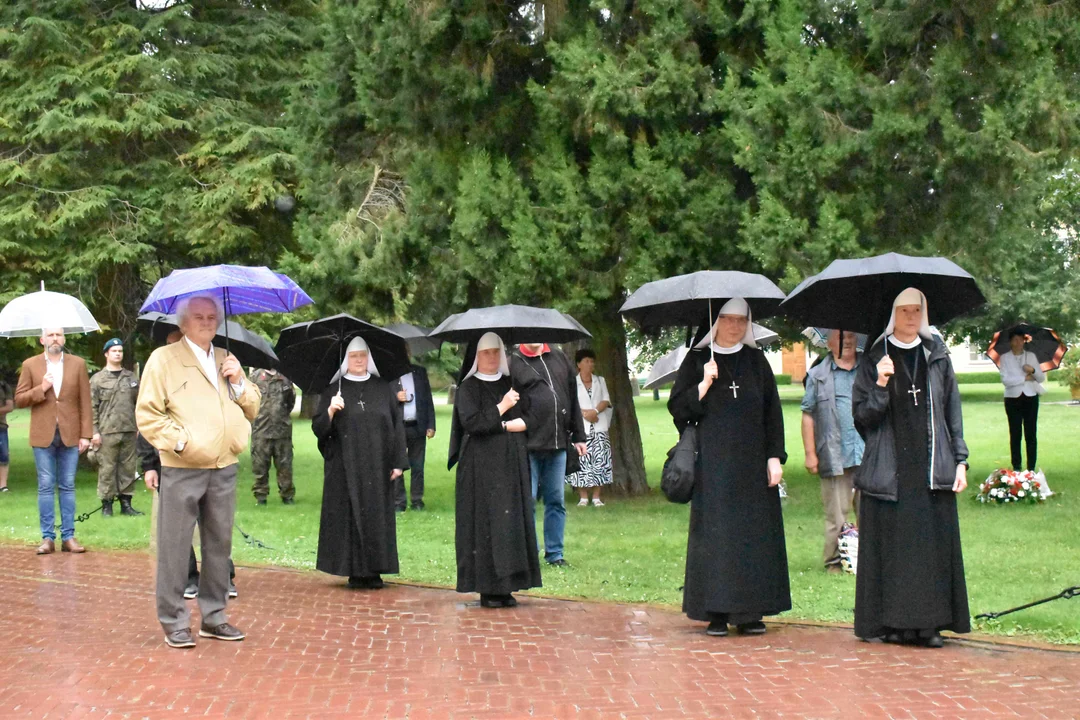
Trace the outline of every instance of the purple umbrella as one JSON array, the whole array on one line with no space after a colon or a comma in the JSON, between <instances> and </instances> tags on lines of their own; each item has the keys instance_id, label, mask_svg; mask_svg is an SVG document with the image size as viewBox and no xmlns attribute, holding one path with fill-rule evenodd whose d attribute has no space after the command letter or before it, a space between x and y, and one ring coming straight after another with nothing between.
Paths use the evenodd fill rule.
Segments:
<instances>
[{"instance_id":1,"label":"purple umbrella","mask_svg":"<svg viewBox=\"0 0 1080 720\"><path fill-rule=\"evenodd\" d=\"M212 295L221 302L226 316L259 312L289 312L301 306L313 303L312 299L291 279L266 267L253 267L230 265L218 265L206 267L174 270L170 275L159 280L140 309L141 314L154 311L173 315L180 300L195 295Z\"/></svg>"}]
</instances>

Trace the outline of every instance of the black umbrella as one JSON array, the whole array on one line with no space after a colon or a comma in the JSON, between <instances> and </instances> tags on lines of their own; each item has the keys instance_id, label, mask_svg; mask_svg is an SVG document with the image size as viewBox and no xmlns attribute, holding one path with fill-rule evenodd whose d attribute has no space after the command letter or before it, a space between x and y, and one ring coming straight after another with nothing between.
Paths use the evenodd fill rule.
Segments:
<instances>
[{"instance_id":1,"label":"black umbrella","mask_svg":"<svg viewBox=\"0 0 1080 720\"><path fill-rule=\"evenodd\" d=\"M281 370L304 392L321 392L332 380L340 368L346 346L356 336L362 337L369 346L370 356L383 380L393 380L409 372L411 368L404 340L399 335L346 314L339 314L314 321L295 324L282 330L275 348L281 360Z\"/></svg>"},{"instance_id":2,"label":"black umbrella","mask_svg":"<svg viewBox=\"0 0 1080 720\"><path fill-rule=\"evenodd\" d=\"M508 346L520 343L562 343L591 337L590 333L572 317L556 310L517 305L503 305L487 308L475 308L448 317L429 334L432 339L456 343L467 343L476 340L486 332L495 332Z\"/></svg>"},{"instance_id":3,"label":"black umbrella","mask_svg":"<svg viewBox=\"0 0 1080 720\"><path fill-rule=\"evenodd\" d=\"M1010 342L1010 336L1017 331L1027 336L1025 349L1034 353L1042 371L1047 372L1058 368L1067 350L1067 346L1053 329L1023 323L999 331L994 335L986 354L996 365L1000 365L1000 357L1011 351Z\"/></svg>"},{"instance_id":4,"label":"black umbrella","mask_svg":"<svg viewBox=\"0 0 1080 720\"><path fill-rule=\"evenodd\" d=\"M215 341L222 345L229 337L229 350L242 365L267 369L275 369L279 367L279 360L269 342L261 336L245 328L236 322L229 320L219 326ZM150 312L137 317L136 329L150 337L155 344L164 344L168 335L179 329L177 317L157 312Z\"/></svg>"},{"instance_id":5,"label":"black umbrella","mask_svg":"<svg viewBox=\"0 0 1080 720\"><path fill-rule=\"evenodd\" d=\"M914 287L926 295L929 308L929 324L939 325L981 306L986 300L972 276L949 259L936 257L914 257L893 253L873 257L833 261L824 271L805 280L791 292L780 306L780 311L804 324L866 333L875 339L888 325L895 297L907 287Z\"/></svg>"},{"instance_id":6,"label":"black umbrella","mask_svg":"<svg viewBox=\"0 0 1080 720\"><path fill-rule=\"evenodd\" d=\"M438 350L441 344L438 340L434 340L428 337L432 330L408 323L395 323L384 328L395 333L405 339L408 343L411 354L415 356Z\"/></svg>"},{"instance_id":7,"label":"black umbrella","mask_svg":"<svg viewBox=\"0 0 1080 720\"><path fill-rule=\"evenodd\" d=\"M619 312L647 331L673 326L696 326L706 323L711 327L714 314L726 301L736 297L746 299L755 321L774 314L785 295L772 281L762 275L735 271L700 271L647 283L638 288L623 304Z\"/></svg>"}]
</instances>

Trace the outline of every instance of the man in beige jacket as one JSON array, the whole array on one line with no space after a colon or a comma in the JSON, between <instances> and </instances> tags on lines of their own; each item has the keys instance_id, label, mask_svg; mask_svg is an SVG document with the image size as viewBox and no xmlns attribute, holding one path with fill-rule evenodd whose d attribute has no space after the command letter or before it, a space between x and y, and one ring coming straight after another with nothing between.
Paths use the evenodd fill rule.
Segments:
<instances>
[{"instance_id":1,"label":"man in beige jacket","mask_svg":"<svg viewBox=\"0 0 1080 720\"><path fill-rule=\"evenodd\" d=\"M244 634L228 623L225 613L228 588L238 455L246 447L250 434L250 422L257 414L261 396L255 383L247 382L237 358L211 345L224 314L217 300L209 296L194 296L181 301L177 313L183 340L155 350L146 364L136 408L137 425L142 436L160 452L158 543L156 592L158 616L170 647L194 647L189 614L183 595L195 522L199 521L202 553L202 570L198 599L202 619L199 636L225 640L243 640Z\"/></svg>"}]
</instances>

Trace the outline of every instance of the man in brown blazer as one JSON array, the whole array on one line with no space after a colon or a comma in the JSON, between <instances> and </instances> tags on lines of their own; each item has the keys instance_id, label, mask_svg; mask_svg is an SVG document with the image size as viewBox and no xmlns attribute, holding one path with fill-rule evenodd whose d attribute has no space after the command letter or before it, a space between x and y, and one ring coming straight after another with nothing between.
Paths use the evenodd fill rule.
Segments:
<instances>
[{"instance_id":1,"label":"man in brown blazer","mask_svg":"<svg viewBox=\"0 0 1080 720\"><path fill-rule=\"evenodd\" d=\"M65 336L62 328L43 329L40 341L46 352L24 361L15 394L15 405L20 408L31 407L30 443L33 449L37 471L39 516L42 541L36 552L40 555L54 553L56 540L54 498L58 489L61 518L61 548L64 552L83 553L86 549L74 538L75 496L74 481L79 455L88 448L93 434L89 379L85 362L79 357L64 352Z\"/></svg>"}]
</instances>

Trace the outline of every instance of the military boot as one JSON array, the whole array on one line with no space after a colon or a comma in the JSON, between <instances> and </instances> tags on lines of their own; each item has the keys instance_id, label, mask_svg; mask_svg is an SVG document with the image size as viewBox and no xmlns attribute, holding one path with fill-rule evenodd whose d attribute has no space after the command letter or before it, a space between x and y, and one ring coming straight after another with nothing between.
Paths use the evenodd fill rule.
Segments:
<instances>
[{"instance_id":1,"label":"military boot","mask_svg":"<svg viewBox=\"0 0 1080 720\"><path fill-rule=\"evenodd\" d=\"M113 517L113 500L102 500L102 517Z\"/></svg>"},{"instance_id":2,"label":"military boot","mask_svg":"<svg viewBox=\"0 0 1080 720\"><path fill-rule=\"evenodd\" d=\"M121 508L121 514L128 516L140 516L144 514L132 507L132 495L119 495L119 497Z\"/></svg>"}]
</instances>

